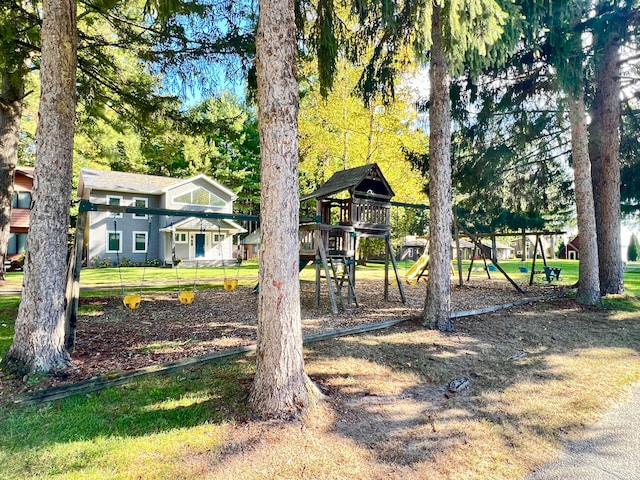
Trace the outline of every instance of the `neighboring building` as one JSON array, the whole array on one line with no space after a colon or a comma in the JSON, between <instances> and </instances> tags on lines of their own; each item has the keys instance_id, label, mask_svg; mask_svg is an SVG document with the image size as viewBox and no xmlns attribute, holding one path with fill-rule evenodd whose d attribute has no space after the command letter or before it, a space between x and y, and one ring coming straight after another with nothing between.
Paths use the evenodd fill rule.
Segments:
<instances>
[{"instance_id":1,"label":"neighboring building","mask_svg":"<svg viewBox=\"0 0 640 480\"><path fill-rule=\"evenodd\" d=\"M243 260L247 260L259 257L259 250L261 235L260 229L259 228L254 231L246 236L241 240L241 251L240 253L243 259Z\"/></svg>"},{"instance_id":2,"label":"neighboring building","mask_svg":"<svg viewBox=\"0 0 640 480\"><path fill-rule=\"evenodd\" d=\"M7 249L7 261L13 262L13 267L20 267L21 263L20 259L23 257L26 247L27 233L29 227L33 185L33 167L18 166L15 171L14 190L12 202L12 207L10 223L10 234Z\"/></svg>"},{"instance_id":3,"label":"neighboring building","mask_svg":"<svg viewBox=\"0 0 640 480\"><path fill-rule=\"evenodd\" d=\"M542 258L542 253L539 248L535 249L536 236L526 236L525 250L526 256L525 258L532 258L534 250L536 250L536 254L537 258ZM545 257L548 258L553 258L553 248L554 243L552 236L540 235L540 239ZM522 252L523 248L522 237L518 237L513 241L511 242L511 246L515 253L516 258L522 258Z\"/></svg>"},{"instance_id":4,"label":"neighboring building","mask_svg":"<svg viewBox=\"0 0 640 480\"><path fill-rule=\"evenodd\" d=\"M420 238L414 235L410 235L405 237L402 245L400 249L399 260L410 260L415 261L419 259L425 252L427 248L428 244L428 239L424 238Z\"/></svg>"},{"instance_id":5,"label":"neighboring building","mask_svg":"<svg viewBox=\"0 0 640 480\"><path fill-rule=\"evenodd\" d=\"M580 248L579 235L577 235L562 248L559 255L561 259L579 260L579 250Z\"/></svg>"},{"instance_id":6,"label":"neighboring building","mask_svg":"<svg viewBox=\"0 0 640 480\"><path fill-rule=\"evenodd\" d=\"M234 247L233 235L244 232L244 228L233 221L162 215L115 214L106 212L88 212L84 238L83 255L88 266L126 260L138 264L148 261L156 261L170 266L175 258L188 263L197 259L213 264L236 260L237 252ZM81 169L78 185L78 198L100 204L179 210L202 211L233 214L233 202L238 197L225 187L203 174L187 179L183 179L108 171Z\"/></svg>"}]
</instances>

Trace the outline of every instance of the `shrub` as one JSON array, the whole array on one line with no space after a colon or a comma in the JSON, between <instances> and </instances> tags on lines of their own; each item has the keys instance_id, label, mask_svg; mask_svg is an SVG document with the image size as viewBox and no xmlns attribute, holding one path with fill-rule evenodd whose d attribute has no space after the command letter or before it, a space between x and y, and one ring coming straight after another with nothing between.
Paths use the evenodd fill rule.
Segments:
<instances>
[{"instance_id":1,"label":"shrub","mask_svg":"<svg viewBox=\"0 0 640 480\"><path fill-rule=\"evenodd\" d=\"M122 257L120 261L120 266L123 267L131 267L136 266L136 264L130 260L125 257Z\"/></svg>"},{"instance_id":2,"label":"shrub","mask_svg":"<svg viewBox=\"0 0 640 480\"><path fill-rule=\"evenodd\" d=\"M108 268L114 266L115 264L111 259L110 257L101 257L97 256L99 257L93 257L90 262L93 269L94 268Z\"/></svg>"}]
</instances>

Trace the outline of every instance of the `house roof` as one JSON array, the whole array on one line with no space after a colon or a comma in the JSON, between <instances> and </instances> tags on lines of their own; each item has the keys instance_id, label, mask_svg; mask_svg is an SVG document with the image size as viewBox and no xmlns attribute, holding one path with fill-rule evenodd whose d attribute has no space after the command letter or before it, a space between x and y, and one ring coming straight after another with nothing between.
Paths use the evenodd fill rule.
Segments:
<instances>
[{"instance_id":1,"label":"house roof","mask_svg":"<svg viewBox=\"0 0 640 480\"><path fill-rule=\"evenodd\" d=\"M82 168L80 172L80 176L78 188L78 197L82 198L86 198L92 189L107 190L120 192L133 193L162 194L165 188L174 185L183 181L183 179L131 173L90 169Z\"/></svg>"},{"instance_id":2,"label":"house roof","mask_svg":"<svg viewBox=\"0 0 640 480\"><path fill-rule=\"evenodd\" d=\"M575 235L577 236L575 237L570 241L568 243L565 247L565 249L568 248L572 248L575 250L579 250L580 248L580 242L579 235Z\"/></svg>"},{"instance_id":3,"label":"house roof","mask_svg":"<svg viewBox=\"0 0 640 480\"><path fill-rule=\"evenodd\" d=\"M87 199L92 189L102 190L106 190L125 193L154 194L159 195L165 193L172 188L201 179L207 182L228 196L231 202L238 198L232 191L203 174L188 178L176 178L123 172L99 170L82 168L80 174L78 189L78 197Z\"/></svg>"},{"instance_id":4,"label":"house roof","mask_svg":"<svg viewBox=\"0 0 640 480\"><path fill-rule=\"evenodd\" d=\"M165 192L172 188L175 188L181 185L191 183L199 179L201 179L209 183L217 189L229 196L232 201L237 200L237 195L232 191L212 179L204 174L199 174L199 175L192 177L184 179L177 179L176 183L167 186L163 188L164 193Z\"/></svg>"},{"instance_id":5,"label":"house roof","mask_svg":"<svg viewBox=\"0 0 640 480\"><path fill-rule=\"evenodd\" d=\"M261 240L261 234L260 229L256 229L256 230L248 235L243 239L242 238L241 243L244 245L259 245Z\"/></svg>"},{"instance_id":6,"label":"house roof","mask_svg":"<svg viewBox=\"0 0 640 480\"><path fill-rule=\"evenodd\" d=\"M246 232L246 229L230 219L222 219L218 221L209 219L203 219L191 217L176 221L169 225L160 229L160 231L167 232L173 229L180 230L196 230L201 229L208 231L215 231L219 229L227 231L232 231L233 234Z\"/></svg>"},{"instance_id":7,"label":"house roof","mask_svg":"<svg viewBox=\"0 0 640 480\"><path fill-rule=\"evenodd\" d=\"M15 171L17 172L15 173L20 173L30 178L33 178L34 174L34 167L26 166L16 166Z\"/></svg>"},{"instance_id":8,"label":"house roof","mask_svg":"<svg viewBox=\"0 0 640 480\"><path fill-rule=\"evenodd\" d=\"M365 192L376 184L378 190L381 188L385 191L374 191L374 193L382 194L390 198L395 195L393 191L386 180L377 164L373 163L337 172L314 192L301 198L301 202L313 198L323 198L347 190L353 195L358 186L364 186ZM378 182L382 182L381 186Z\"/></svg>"}]
</instances>

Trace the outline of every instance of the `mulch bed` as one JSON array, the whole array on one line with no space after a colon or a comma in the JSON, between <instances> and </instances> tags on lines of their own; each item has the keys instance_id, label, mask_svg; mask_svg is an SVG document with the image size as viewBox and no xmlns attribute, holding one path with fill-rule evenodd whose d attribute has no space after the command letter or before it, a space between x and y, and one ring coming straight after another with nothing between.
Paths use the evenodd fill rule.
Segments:
<instances>
[{"instance_id":1,"label":"mulch bed","mask_svg":"<svg viewBox=\"0 0 640 480\"><path fill-rule=\"evenodd\" d=\"M75 349L71 353L73 366L64 376L48 377L36 385L28 385L20 380L0 379L0 401L15 394L84 380L115 372L121 372L252 344L256 341L258 295L249 287L240 287L232 292L217 288L197 292L195 302L189 306L180 304L175 293L145 293L140 308L134 311L127 310L123 305L120 297L81 297ZM360 305L358 310L333 315L325 284L322 289L321 307L315 309L315 285L311 282L301 281L301 311L303 334L308 335L348 327L381 322L387 320L419 315L423 307L426 290L425 282L404 286L408 301L403 305L397 286L389 286L389 301L384 301L384 280L358 279L356 288ZM555 286L521 284L525 294L518 293L506 280L473 280L462 288L455 286L452 291L452 311L467 311L558 292L563 287Z\"/></svg>"}]
</instances>

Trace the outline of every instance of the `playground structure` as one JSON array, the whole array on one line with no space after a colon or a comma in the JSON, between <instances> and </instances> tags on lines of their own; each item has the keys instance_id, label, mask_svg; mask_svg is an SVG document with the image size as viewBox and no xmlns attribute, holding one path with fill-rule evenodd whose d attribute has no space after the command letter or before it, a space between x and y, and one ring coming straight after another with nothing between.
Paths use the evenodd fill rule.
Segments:
<instances>
[{"instance_id":1,"label":"playground structure","mask_svg":"<svg viewBox=\"0 0 640 480\"><path fill-rule=\"evenodd\" d=\"M337 172L314 192L301 198L301 202L316 200L316 217L312 220L302 221L300 225L300 268L314 261L316 270L316 307L320 305L322 277L326 280L333 313L338 314L338 304L346 310L359 307L356 291L355 260L359 240L363 238L379 238L385 240L385 267L384 298L388 301L389 267L391 261L402 301L406 304L406 296L400 280L395 255L390 240L390 219L391 199L394 193L376 163Z\"/></svg>"}]
</instances>

